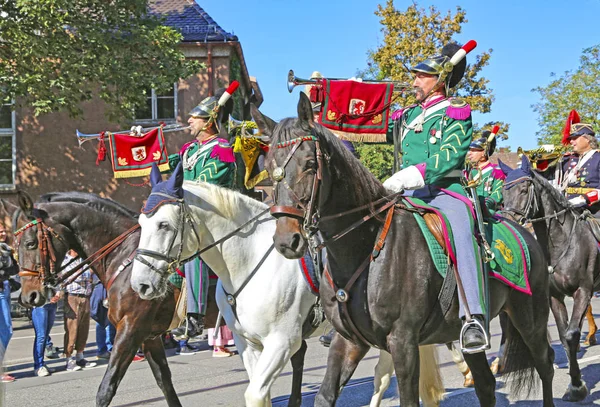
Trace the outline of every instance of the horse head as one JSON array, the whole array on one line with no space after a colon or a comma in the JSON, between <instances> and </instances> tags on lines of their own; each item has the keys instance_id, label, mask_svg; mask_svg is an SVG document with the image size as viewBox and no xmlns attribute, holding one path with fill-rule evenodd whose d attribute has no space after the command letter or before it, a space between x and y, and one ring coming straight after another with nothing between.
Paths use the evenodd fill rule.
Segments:
<instances>
[{"instance_id":1,"label":"horse head","mask_svg":"<svg viewBox=\"0 0 600 407\"><path fill-rule=\"evenodd\" d=\"M522 155L520 168L513 169L500 160L498 162L500 168L506 176L505 183L503 189L503 197L505 205L503 212L517 222L524 223L529 219L538 216L539 207L538 203L539 199L536 195L534 184L534 179L536 178L536 174L529 160L526 155Z\"/></svg>"},{"instance_id":2,"label":"horse head","mask_svg":"<svg viewBox=\"0 0 600 407\"><path fill-rule=\"evenodd\" d=\"M141 233L138 247L133 264L131 279L132 288L139 294L142 299L149 300L163 296L166 292L168 275L178 267L178 260L192 252L193 248L188 245L184 238L185 208L183 201L183 169L180 163L169 179L163 182L158 167L154 164L151 174L152 191L145 204L139 219Z\"/></svg>"},{"instance_id":3,"label":"horse head","mask_svg":"<svg viewBox=\"0 0 600 407\"><path fill-rule=\"evenodd\" d=\"M305 94L301 92L298 107L298 119L285 119L276 125L253 107L252 114L262 134L267 136L273 140L266 161L266 165L274 184L273 192L274 204L270 213L277 218L277 226L274 238L276 249L287 258L293 259L302 257L306 253L308 232L319 201L319 194L323 194L322 187L326 169L322 163L323 157L318 135L315 134L315 125L311 105Z\"/></svg>"},{"instance_id":4,"label":"horse head","mask_svg":"<svg viewBox=\"0 0 600 407\"><path fill-rule=\"evenodd\" d=\"M24 306L41 306L56 293L55 283L57 265L61 264L63 258L70 247L69 229L61 223L49 216L47 212L40 208L35 207L30 196L23 192L19 192L19 205L29 222L15 232L15 243L20 270L19 275L21 279L21 293L20 300Z\"/></svg>"}]
</instances>

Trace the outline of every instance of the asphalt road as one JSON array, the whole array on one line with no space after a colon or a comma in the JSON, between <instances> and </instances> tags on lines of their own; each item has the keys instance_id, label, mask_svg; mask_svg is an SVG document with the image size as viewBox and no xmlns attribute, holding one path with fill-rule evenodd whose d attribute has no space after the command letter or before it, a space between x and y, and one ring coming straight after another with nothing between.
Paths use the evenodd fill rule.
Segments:
<instances>
[{"instance_id":1,"label":"asphalt road","mask_svg":"<svg viewBox=\"0 0 600 407\"><path fill-rule=\"evenodd\" d=\"M13 338L8 349L5 363L9 372L17 377L17 381L6 385L3 405L13 407L94 406L96 392L105 370L105 365L77 372L65 372L65 359L50 360L48 365L54 372L51 376L42 378L34 377L31 359L33 330L25 320L16 320ZM205 342L199 342L203 350L194 356L173 355L168 358L177 391L184 406L244 406L243 395L248 381L241 359L237 357L214 359ZM591 392L584 402L576 403L565 403L561 398L569 382L566 368L566 355L557 341L558 336L552 319L550 330L557 356L555 362L558 366L554 381L554 394L556 407L570 406L600 405L600 392L597 385L600 380L600 370L597 366L600 356L600 345L588 348L583 347L579 355L583 376ZM132 363L119 388L112 406L167 406L157 385L146 362ZM366 357L343 392L337 405L348 407L368 406L373 388L373 369L377 361L378 353L372 350ZM451 360L451 356L444 346L439 346L438 351L447 396L440 406L447 407L478 405L473 389L462 388L462 376ZM326 368L327 349L319 344L316 336L309 340L303 383L303 406L312 406ZM541 405L539 392L525 400L509 397L502 377L498 377L497 388L497 406L520 406ZM285 406L291 385L291 369L289 365L272 389L273 406ZM383 406L398 406L397 388L394 381L384 398ZM492 359L501 337L497 320L492 323L492 351L487 354ZM85 356L90 360L95 360L94 328L92 327ZM62 324L57 323L52 332L55 345L62 346ZM600 299L593 298L592 303L600 316ZM587 333L587 322L583 329Z\"/></svg>"}]
</instances>

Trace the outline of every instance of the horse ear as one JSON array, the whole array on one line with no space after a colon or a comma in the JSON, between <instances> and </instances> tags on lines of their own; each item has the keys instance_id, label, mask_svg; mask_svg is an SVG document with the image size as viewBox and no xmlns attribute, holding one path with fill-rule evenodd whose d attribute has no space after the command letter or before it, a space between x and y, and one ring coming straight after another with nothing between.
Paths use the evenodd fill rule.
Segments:
<instances>
[{"instance_id":1,"label":"horse ear","mask_svg":"<svg viewBox=\"0 0 600 407\"><path fill-rule=\"evenodd\" d=\"M525 173L530 174L532 169L531 164L528 158L524 153L521 158L521 168Z\"/></svg>"},{"instance_id":2,"label":"horse ear","mask_svg":"<svg viewBox=\"0 0 600 407\"><path fill-rule=\"evenodd\" d=\"M505 175L508 175L509 172L513 171L513 169L499 159L498 160L498 164L500 168Z\"/></svg>"},{"instance_id":3,"label":"horse ear","mask_svg":"<svg viewBox=\"0 0 600 407\"><path fill-rule=\"evenodd\" d=\"M153 187L164 180L162 180L162 174L161 176L160 170L156 162L153 162L150 175L150 183L152 187Z\"/></svg>"},{"instance_id":4,"label":"horse ear","mask_svg":"<svg viewBox=\"0 0 600 407\"><path fill-rule=\"evenodd\" d=\"M33 218L33 212L34 206L33 201L29 194L24 191L18 189L17 193L18 201L19 205L22 210L29 218Z\"/></svg>"},{"instance_id":5,"label":"horse ear","mask_svg":"<svg viewBox=\"0 0 600 407\"><path fill-rule=\"evenodd\" d=\"M175 169L171 176L167 182L167 192L180 198L183 198L183 190L182 186L183 182L183 168L181 162L180 162Z\"/></svg>"},{"instance_id":6,"label":"horse ear","mask_svg":"<svg viewBox=\"0 0 600 407\"><path fill-rule=\"evenodd\" d=\"M300 92L300 97L297 108L298 114L298 118L300 123L303 128L311 128L314 124L312 106L308 97L304 92Z\"/></svg>"},{"instance_id":7,"label":"horse ear","mask_svg":"<svg viewBox=\"0 0 600 407\"><path fill-rule=\"evenodd\" d=\"M276 122L261 113L254 103L250 104L250 109L252 117L256 123L259 130L263 136L267 136L270 140L272 138L272 134L274 129L276 125Z\"/></svg>"}]
</instances>

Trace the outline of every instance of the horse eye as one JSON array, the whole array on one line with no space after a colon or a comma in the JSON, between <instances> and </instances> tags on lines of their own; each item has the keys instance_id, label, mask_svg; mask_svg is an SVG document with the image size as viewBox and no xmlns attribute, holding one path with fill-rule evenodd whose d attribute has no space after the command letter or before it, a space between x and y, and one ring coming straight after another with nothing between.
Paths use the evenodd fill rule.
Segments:
<instances>
[{"instance_id":1,"label":"horse eye","mask_svg":"<svg viewBox=\"0 0 600 407\"><path fill-rule=\"evenodd\" d=\"M29 249L34 249L38 246L37 245L35 241L27 241L26 244L26 248Z\"/></svg>"},{"instance_id":2,"label":"horse eye","mask_svg":"<svg viewBox=\"0 0 600 407\"><path fill-rule=\"evenodd\" d=\"M159 229L168 229L169 225L168 222L164 221L162 222L160 222L158 226Z\"/></svg>"}]
</instances>

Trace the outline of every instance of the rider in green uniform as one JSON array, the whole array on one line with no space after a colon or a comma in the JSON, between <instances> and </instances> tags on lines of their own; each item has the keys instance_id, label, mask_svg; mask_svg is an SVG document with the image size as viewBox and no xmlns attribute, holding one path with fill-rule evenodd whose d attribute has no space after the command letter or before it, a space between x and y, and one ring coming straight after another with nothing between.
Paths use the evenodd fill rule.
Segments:
<instances>
[{"instance_id":1,"label":"rider in green uniform","mask_svg":"<svg viewBox=\"0 0 600 407\"><path fill-rule=\"evenodd\" d=\"M184 180L200 181L214 184L225 187L232 187L235 171L235 161L233 149L226 140L218 137L219 131L219 120L217 120L214 108L217 104L218 97L212 96L205 99L189 113L190 117L188 121L192 135L196 136L194 140L185 144L179 153L168 156L171 171L181 162L183 167L183 174ZM184 265L187 291L187 319L186 324L172 331L173 336L177 339L196 336L201 334L204 326L203 319L206 310L209 281L209 268L197 257L196 259ZM175 285L181 285L181 275L174 273L170 278Z\"/></svg>"},{"instance_id":2,"label":"rider in green uniform","mask_svg":"<svg viewBox=\"0 0 600 407\"><path fill-rule=\"evenodd\" d=\"M490 162L490 157L494 152L496 145L496 137L490 138L491 132L487 130L482 132L482 137L475 140L470 144L467 159L470 163L469 180L479 180L476 190L477 194L481 201L481 208L486 208L489 213L485 215L493 215L496 211L500 209L503 201L502 190L504 183L505 175L497 165Z\"/></svg>"}]
</instances>

